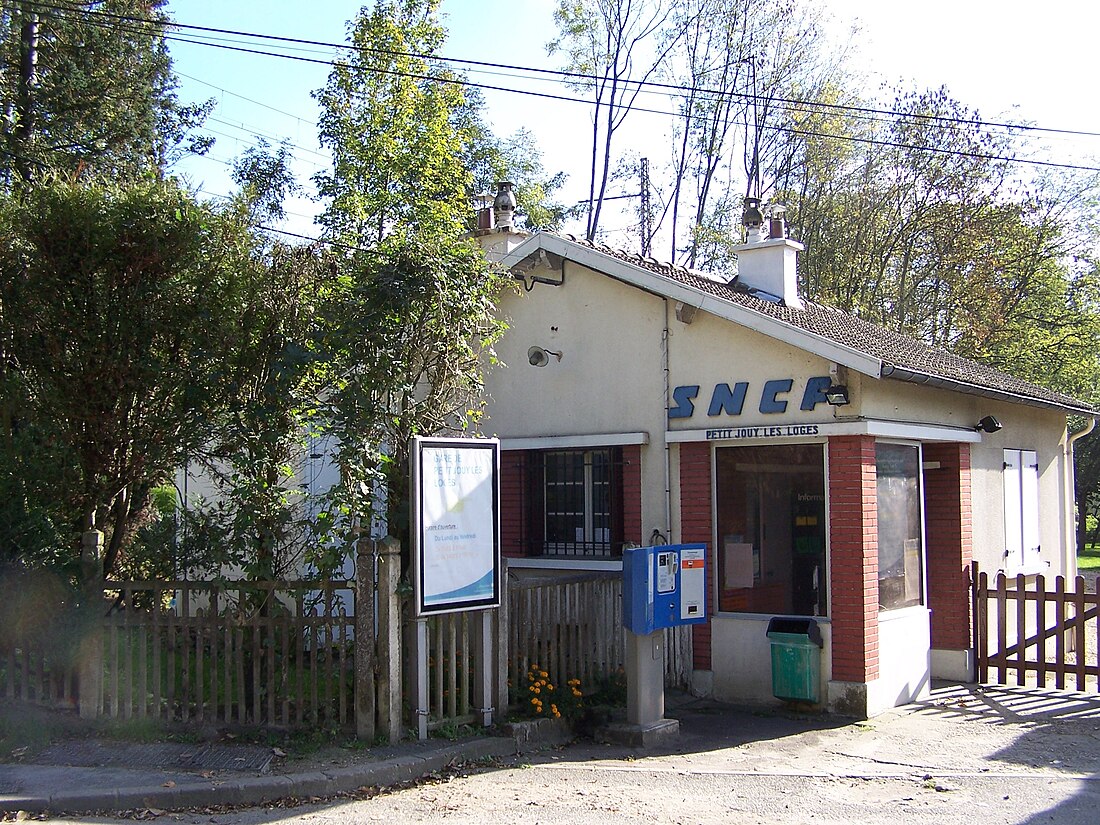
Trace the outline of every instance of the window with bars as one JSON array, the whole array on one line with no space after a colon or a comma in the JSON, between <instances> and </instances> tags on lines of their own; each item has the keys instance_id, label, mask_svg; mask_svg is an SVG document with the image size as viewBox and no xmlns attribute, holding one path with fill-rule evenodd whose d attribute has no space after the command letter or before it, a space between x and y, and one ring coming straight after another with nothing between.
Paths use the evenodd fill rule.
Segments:
<instances>
[{"instance_id":1,"label":"window with bars","mask_svg":"<svg viewBox=\"0 0 1100 825\"><path fill-rule=\"evenodd\" d=\"M530 454L528 464L527 551L532 556L607 558L622 555L621 457L618 450L611 448L540 451Z\"/></svg>"}]
</instances>

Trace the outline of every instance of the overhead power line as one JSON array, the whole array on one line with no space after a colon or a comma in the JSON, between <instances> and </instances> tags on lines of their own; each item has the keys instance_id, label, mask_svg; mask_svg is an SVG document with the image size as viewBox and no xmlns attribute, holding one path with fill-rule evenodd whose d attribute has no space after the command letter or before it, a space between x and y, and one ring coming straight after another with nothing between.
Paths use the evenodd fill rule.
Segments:
<instances>
[{"instance_id":1,"label":"overhead power line","mask_svg":"<svg viewBox=\"0 0 1100 825\"><path fill-rule=\"evenodd\" d=\"M372 49L327 42L171 22L162 23L132 16L80 9L72 6L32 3L35 7L67 13L79 12L85 15L111 19L125 23L148 25L153 22L166 27L300 45L317 46L343 50L357 49L393 57L407 57L435 62L520 71L588 82L600 80L597 76L554 70L515 66L408 52ZM815 109L841 110L858 114L909 118L952 125L1088 137L1100 137L1099 133L976 120L836 104L802 101L778 97L684 87L668 84L626 80L627 84L683 94L694 93L735 96L747 101L760 100L811 111ZM769 124L763 128L791 134L875 145L889 146L939 154L1081 171L1100 172L1100 167L940 148L854 136L806 131ZM381 73L427 81L590 105L592 101L568 96L472 82L467 79L376 68ZM179 36L165 35L165 40L334 67L338 62ZM683 113L629 106L619 108L669 117L691 118Z\"/></svg>"},{"instance_id":2,"label":"overhead power line","mask_svg":"<svg viewBox=\"0 0 1100 825\"><path fill-rule=\"evenodd\" d=\"M1025 164L1042 167L1081 171L1100 172L1099 167L984 153L978 153L846 135L807 131L769 124L761 128L789 134L908 149L936 154ZM380 73L433 82L446 83L492 91L497 91L585 105L591 105L591 101L575 97L476 83L460 78L442 78L437 76L382 69L376 69ZM167 40L194 44L235 51L317 64L334 65L332 62L292 55L285 55L223 44L166 36ZM635 106L623 106L627 110L670 117L690 118L682 113Z\"/></svg>"},{"instance_id":3,"label":"overhead power line","mask_svg":"<svg viewBox=\"0 0 1100 825\"><path fill-rule=\"evenodd\" d=\"M637 81L625 78L619 82L630 87L683 94L698 93L719 96L734 96L747 101L755 100L813 109L824 109L861 114L871 114L1016 131L1039 132L1081 137L1100 137L1100 133L1095 132L947 116L824 102L738 92L702 87L691 87L654 81ZM581 82L595 82L601 79L599 75L442 56L442 55L382 49L239 30L226 29L169 21L163 25L172 28L304 46L374 53L390 57L401 57L490 69L514 71ZM155 21L138 17L96 10L86 10L86 14L145 24ZM64 4L57 5L31 2L32 6L66 12L78 11L77 7ZM333 61L318 61L331 65ZM273 56L286 56L268 52Z\"/></svg>"}]
</instances>

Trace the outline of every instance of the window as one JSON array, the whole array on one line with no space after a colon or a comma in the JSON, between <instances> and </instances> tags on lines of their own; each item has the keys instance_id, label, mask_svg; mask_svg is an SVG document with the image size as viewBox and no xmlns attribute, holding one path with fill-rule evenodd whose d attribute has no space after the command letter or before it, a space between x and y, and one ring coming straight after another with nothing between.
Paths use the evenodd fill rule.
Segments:
<instances>
[{"instance_id":1,"label":"window","mask_svg":"<svg viewBox=\"0 0 1100 825\"><path fill-rule=\"evenodd\" d=\"M1028 450L1006 449L1004 455L1003 476L1004 480L1005 560L1005 570L1014 572L1036 567L1039 561L1040 548L1039 529L1039 476L1037 452Z\"/></svg>"},{"instance_id":2,"label":"window","mask_svg":"<svg viewBox=\"0 0 1100 825\"><path fill-rule=\"evenodd\" d=\"M923 554L920 479L920 451L918 446L881 442L876 444L879 605L882 611L923 604Z\"/></svg>"},{"instance_id":3,"label":"window","mask_svg":"<svg viewBox=\"0 0 1100 825\"><path fill-rule=\"evenodd\" d=\"M528 471L530 506L528 510L528 554L537 556L605 558L622 555L621 454L616 448L543 451L532 453Z\"/></svg>"},{"instance_id":4,"label":"window","mask_svg":"<svg viewBox=\"0 0 1100 825\"><path fill-rule=\"evenodd\" d=\"M719 611L795 615L825 615L827 610L825 488L823 446L818 444L721 447L716 450L716 492L718 539L718 601Z\"/></svg>"}]
</instances>

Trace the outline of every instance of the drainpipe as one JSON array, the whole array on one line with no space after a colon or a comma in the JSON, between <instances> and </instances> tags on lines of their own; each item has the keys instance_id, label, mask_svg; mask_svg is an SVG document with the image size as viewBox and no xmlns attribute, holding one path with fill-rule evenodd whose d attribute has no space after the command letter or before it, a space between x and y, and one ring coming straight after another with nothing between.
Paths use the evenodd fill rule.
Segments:
<instances>
[{"instance_id":1,"label":"drainpipe","mask_svg":"<svg viewBox=\"0 0 1100 825\"><path fill-rule=\"evenodd\" d=\"M669 298L664 298L664 329L661 333L661 354L664 370L664 420L661 424L661 429L663 433L661 437L664 442L664 535L671 543L672 539L672 455L669 449L669 410L672 403L671 371L669 365Z\"/></svg>"},{"instance_id":2,"label":"drainpipe","mask_svg":"<svg viewBox=\"0 0 1100 825\"><path fill-rule=\"evenodd\" d=\"M1065 542L1065 553L1064 568L1067 580L1077 575L1076 554L1076 546L1077 534L1074 513L1076 508L1075 493L1075 476L1073 458L1073 449L1076 441L1092 433L1096 426L1096 417L1090 417L1083 429L1071 435L1067 439L1064 454L1064 476L1065 492L1067 505L1072 505L1066 507L1066 523L1069 540ZM1078 518L1084 518L1084 514L1078 514Z\"/></svg>"}]
</instances>

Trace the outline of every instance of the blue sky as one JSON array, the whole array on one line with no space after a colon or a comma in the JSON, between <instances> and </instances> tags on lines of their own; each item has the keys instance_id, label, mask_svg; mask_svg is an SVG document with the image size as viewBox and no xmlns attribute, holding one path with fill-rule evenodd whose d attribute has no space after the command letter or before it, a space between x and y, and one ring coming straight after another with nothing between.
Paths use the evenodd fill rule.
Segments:
<instances>
[{"instance_id":1,"label":"blue sky","mask_svg":"<svg viewBox=\"0 0 1100 825\"><path fill-rule=\"evenodd\" d=\"M1048 127L1100 132L1100 113L1095 106L1093 49L1100 22L1100 4L1071 0L1058 5L1056 14L1044 14L1041 6L1008 0L924 0L920 5L868 0L822 0L835 18L834 37L842 43L849 24L860 19L856 65L866 73L868 88L899 80L928 88L945 84L954 95L992 120L1007 115ZM214 197L230 191L227 163L263 134L274 142L284 138L294 144L295 171L304 181L325 163L316 141L316 108L309 93L325 83L326 66L179 42L192 37L184 31L170 45L186 101L214 97L219 102L209 126L217 142L209 158L190 161L181 168L194 184ZM444 53L448 57L553 69L544 47L554 33L551 0L442 0L450 37ZM169 8L179 23L338 43L344 41L347 19L358 11L359 3L315 0L309 4L279 0L172 0ZM489 118L501 137L524 125L536 135L548 171L565 171L570 176L564 199L580 199L584 190L589 112L586 106L512 94L488 92ZM666 153L662 118L636 115L631 122L631 134L640 151L653 155L654 169ZM1100 158L1100 138L1051 138L1043 155L1061 163ZM516 78L514 73L473 71L471 80L490 85L544 89L556 94L570 94L563 87ZM288 226L309 234L316 205L304 198L290 204ZM325 47L304 47L292 53L311 60L330 60L335 51ZM272 46L250 43L246 47L276 51Z\"/></svg>"}]
</instances>

